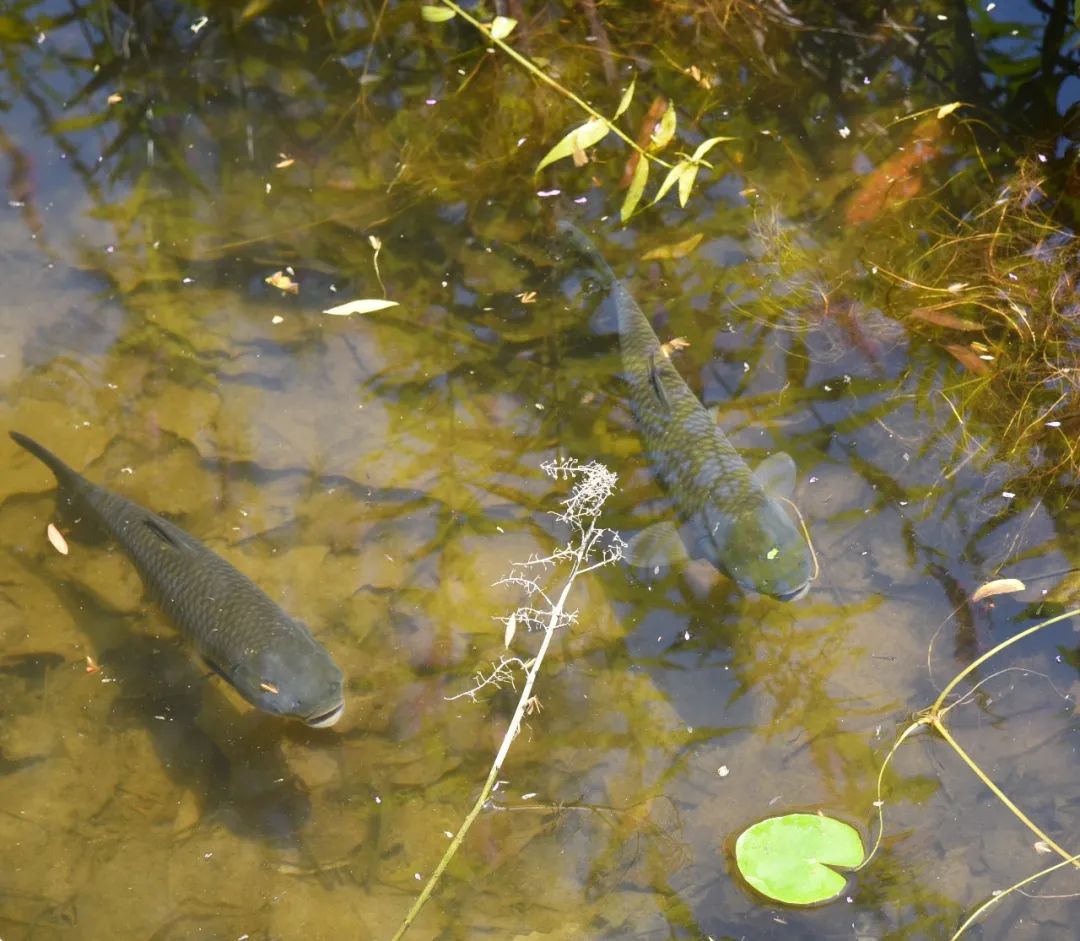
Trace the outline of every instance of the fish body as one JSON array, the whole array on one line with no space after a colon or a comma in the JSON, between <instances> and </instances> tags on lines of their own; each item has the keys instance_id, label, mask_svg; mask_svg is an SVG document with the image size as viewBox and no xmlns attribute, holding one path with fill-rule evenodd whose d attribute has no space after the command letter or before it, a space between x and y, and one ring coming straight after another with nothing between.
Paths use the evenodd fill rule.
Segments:
<instances>
[{"instance_id":1,"label":"fish body","mask_svg":"<svg viewBox=\"0 0 1080 941\"><path fill-rule=\"evenodd\" d=\"M178 526L130 500L88 481L41 445L21 433L11 432L11 438L49 467L55 475L63 497L80 510L92 514L127 553L148 588L178 629L190 639L204 659L255 707L274 714L296 717L315 727L332 726L344 711L342 672L304 624L288 616L253 581Z\"/></svg>"},{"instance_id":2,"label":"fish body","mask_svg":"<svg viewBox=\"0 0 1080 941\"><path fill-rule=\"evenodd\" d=\"M678 555L707 559L742 587L783 600L795 600L809 589L811 564L808 543L778 498L789 495L794 486L795 464L787 454L775 453L752 471L679 374L641 309L590 240L570 223L559 222L559 228L573 245L591 264L606 289L617 320L623 375L629 387L629 402L654 471L670 493L678 511L680 526L667 522L649 528L631 544L631 560L642 563L678 561Z\"/></svg>"}]
</instances>

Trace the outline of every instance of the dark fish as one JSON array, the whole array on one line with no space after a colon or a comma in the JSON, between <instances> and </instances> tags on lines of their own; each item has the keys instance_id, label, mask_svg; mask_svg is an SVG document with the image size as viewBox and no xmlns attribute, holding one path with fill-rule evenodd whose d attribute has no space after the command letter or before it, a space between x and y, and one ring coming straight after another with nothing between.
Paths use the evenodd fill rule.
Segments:
<instances>
[{"instance_id":1,"label":"dark fish","mask_svg":"<svg viewBox=\"0 0 1080 941\"><path fill-rule=\"evenodd\" d=\"M653 468L670 493L679 513L679 527L668 520L648 528L630 544L630 560L641 565L672 564L689 557L707 559L742 587L786 601L802 597L809 589L811 562L808 544L778 497L789 498L794 487L795 465L789 454L774 453L752 471L685 383L638 305L587 236L568 222L559 222L560 232L589 262L606 289L617 316L623 374L629 385L630 403Z\"/></svg>"},{"instance_id":2,"label":"dark fish","mask_svg":"<svg viewBox=\"0 0 1080 941\"><path fill-rule=\"evenodd\" d=\"M304 624L287 616L254 582L176 525L127 499L89 482L41 445L22 434L11 432L11 438L48 466L56 477L63 496L72 504L91 513L130 556L145 583L177 627L189 637L205 660L254 706L277 715L294 716L315 727L331 726L344 712L342 672Z\"/></svg>"}]
</instances>

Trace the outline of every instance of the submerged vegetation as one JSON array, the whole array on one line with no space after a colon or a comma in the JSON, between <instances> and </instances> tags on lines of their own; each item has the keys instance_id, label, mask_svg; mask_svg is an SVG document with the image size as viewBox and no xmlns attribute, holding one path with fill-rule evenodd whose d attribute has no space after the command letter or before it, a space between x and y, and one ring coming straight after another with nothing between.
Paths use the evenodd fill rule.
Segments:
<instances>
[{"instance_id":1,"label":"submerged vegetation","mask_svg":"<svg viewBox=\"0 0 1080 941\"><path fill-rule=\"evenodd\" d=\"M9 272L0 373L12 425L62 429L79 464L124 467L146 501L247 552L260 582L276 578L353 677L347 725L334 740L279 736L212 695L158 643L130 586L96 573L101 595L71 585L111 561L72 545L61 578L22 544L45 510L14 474L0 516L13 574L0 597L12 625L0 663L0 785L9 813L2 932L137 937L348 934L390 938L422 884L417 934L537 938L752 937L948 937L985 897L1016 879L1017 856L1007 811L983 801L987 781L1016 798L1060 857L1077 825L1072 755L1074 634L1027 627L1047 600L1066 603L1076 587L976 600L970 587L1014 571L1030 586L1080 564L1074 496L1080 426L1076 84L1080 34L1064 0L971 5L762 0L463 4L382 2L18 3L0 12L0 144L9 204L0 232ZM811 595L785 610L700 574L601 572L587 581L589 630L557 629L559 606L529 604L504 618L490 583L509 558L544 557L551 535L545 514L563 486L535 472L553 454L592 454L620 475L604 522L637 529L660 498L626 409L611 346L580 315L581 271L556 260L545 234L554 215L578 218L632 287L660 337L689 336L676 367L748 456L788 450L823 571ZM863 821L893 725L949 733L987 771L970 785L914 749L898 750L880 775L890 828L851 886L852 904L782 917L729 877L724 838L786 805ZM1074 924L1071 910L1010 891L990 911L1022 941ZM495 663L477 708L453 697L500 632L519 648L539 637L540 650ZM933 677L963 672L959 709L936 706L912 725L903 716L935 696ZM1015 635L1016 672L981 675L983 650ZM528 705L548 645L542 724ZM90 866L70 852L73 837L94 849ZM110 905L117 885L131 886L128 907ZM518 588L542 581L518 568Z\"/></svg>"}]
</instances>

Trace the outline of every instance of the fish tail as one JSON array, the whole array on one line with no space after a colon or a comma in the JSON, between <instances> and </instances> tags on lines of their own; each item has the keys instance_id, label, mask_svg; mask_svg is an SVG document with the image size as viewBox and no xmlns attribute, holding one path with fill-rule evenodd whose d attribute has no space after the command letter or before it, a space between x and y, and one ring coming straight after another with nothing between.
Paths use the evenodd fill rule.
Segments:
<instances>
[{"instance_id":1,"label":"fish tail","mask_svg":"<svg viewBox=\"0 0 1080 941\"><path fill-rule=\"evenodd\" d=\"M51 470L60 484L69 486L79 480L79 475L55 455L43 446L27 436L15 431L10 431L9 435L14 441L37 458Z\"/></svg>"}]
</instances>

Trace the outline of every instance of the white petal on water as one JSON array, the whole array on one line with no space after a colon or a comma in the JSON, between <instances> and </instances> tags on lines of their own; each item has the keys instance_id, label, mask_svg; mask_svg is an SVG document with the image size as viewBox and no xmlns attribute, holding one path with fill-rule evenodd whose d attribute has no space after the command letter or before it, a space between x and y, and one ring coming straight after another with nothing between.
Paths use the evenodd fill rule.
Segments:
<instances>
[{"instance_id":1,"label":"white petal on water","mask_svg":"<svg viewBox=\"0 0 1080 941\"><path fill-rule=\"evenodd\" d=\"M385 299L361 299L352 301L323 310L324 314L335 316L348 316L352 314L361 314L374 312L392 307L398 306L398 302Z\"/></svg>"},{"instance_id":2,"label":"white petal on water","mask_svg":"<svg viewBox=\"0 0 1080 941\"><path fill-rule=\"evenodd\" d=\"M68 544L63 536L53 523L49 523L47 527L47 537L52 546L62 555L67 555L69 551Z\"/></svg>"}]
</instances>

